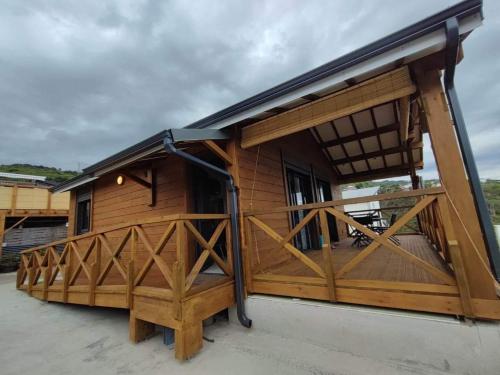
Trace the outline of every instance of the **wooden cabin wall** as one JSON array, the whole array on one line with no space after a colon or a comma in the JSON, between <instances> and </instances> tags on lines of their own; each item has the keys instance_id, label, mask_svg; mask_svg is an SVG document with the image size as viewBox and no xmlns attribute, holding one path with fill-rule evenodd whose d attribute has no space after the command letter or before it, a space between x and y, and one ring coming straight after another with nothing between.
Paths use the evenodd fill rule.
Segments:
<instances>
[{"instance_id":1,"label":"wooden cabin wall","mask_svg":"<svg viewBox=\"0 0 500 375\"><path fill-rule=\"evenodd\" d=\"M340 189L335 180L335 176L328 162L310 132L305 131L284 138L247 149L238 149L238 156L241 206L243 210L253 210L266 209L287 206L288 202L284 173L284 162L289 162L309 170L313 169L315 174L330 181L334 199L340 199ZM278 244L263 232L254 228L252 235L252 266L255 271L264 270L268 267L285 261L292 256L289 252L279 248ZM289 214L284 213L261 215L259 218L281 235L286 235L290 230ZM338 224L338 230L340 238L346 238L346 230L344 225Z\"/></svg>"},{"instance_id":2,"label":"wooden cabin wall","mask_svg":"<svg viewBox=\"0 0 500 375\"><path fill-rule=\"evenodd\" d=\"M187 212L187 178L186 163L181 159L172 156L168 158L156 161L154 166L157 171L157 188L156 203L154 207L149 206L150 200L150 190L129 178L125 177L125 183L121 185L116 184L116 179L119 173L111 173L94 181L92 189L91 229L94 233L118 224L137 221L144 219L167 215ZM144 229L154 247L161 237L167 227L168 223L151 225L143 225ZM167 287L158 268L154 264L152 268L142 285ZM176 259L175 234L166 245L161 255L168 264L172 264ZM136 271L140 270L145 261L149 258L150 254L140 241L136 249L135 266ZM75 210L76 194L73 190L71 197L69 223L69 233L74 236L75 230ZM106 235L113 247L117 247L127 230L117 230ZM131 258L130 240L120 255L121 261L125 266ZM121 281L121 277L113 266L108 282ZM144 177L145 168L132 168L127 171L137 176ZM102 251L104 265L109 257L106 251ZM79 248L85 248L85 242Z\"/></svg>"}]
</instances>

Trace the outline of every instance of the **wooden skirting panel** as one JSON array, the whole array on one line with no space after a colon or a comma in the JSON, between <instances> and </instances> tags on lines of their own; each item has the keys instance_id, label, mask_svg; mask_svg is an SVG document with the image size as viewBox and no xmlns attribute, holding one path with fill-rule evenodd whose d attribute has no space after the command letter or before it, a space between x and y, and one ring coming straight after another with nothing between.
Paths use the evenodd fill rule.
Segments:
<instances>
[{"instance_id":1,"label":"wooden skirting panel","mask_svg":"<svg viewBox=\"0 0 500 375\"><path fill-rule=\"evenodd\" d=\"M337 287L335 291L338 302L358 304L373 306L439 313L457 315L463 315L460 299L458 295L434 294L415 293L387 290ZM268 294L329 301L329 295L328 287L325 285L315 285L284 283L279 283L270 281L254 280L253 285L253 293Z\"/></svg>"}]
</instances>

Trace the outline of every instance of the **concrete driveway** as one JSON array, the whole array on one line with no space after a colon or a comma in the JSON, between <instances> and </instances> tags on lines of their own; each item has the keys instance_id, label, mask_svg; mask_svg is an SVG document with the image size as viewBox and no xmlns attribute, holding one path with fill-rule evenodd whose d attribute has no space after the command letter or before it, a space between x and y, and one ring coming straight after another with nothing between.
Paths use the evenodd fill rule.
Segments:
<instances>
[{"instance_id":1,"label":"concrete driveway","mask_svg":"<svg viewBox=\"0 0 500 375\"><path fill-rule=\"evenodd\" d=\"M16 374L164 374L364 374L450 374L449 369L433 369L417 363L399 363L392 361L372 359L296 339L286 338L256 330L249 330L223 321L205 329L205 336L214 339L214 343L204 342L204 349L188 362L180 363L174 359L174 352L165 346L160 335L136 345L128 342L128 311L40 302L15 289L15 274L0 274L0 371L1 375Z\"/></svg>"}]
</instances>

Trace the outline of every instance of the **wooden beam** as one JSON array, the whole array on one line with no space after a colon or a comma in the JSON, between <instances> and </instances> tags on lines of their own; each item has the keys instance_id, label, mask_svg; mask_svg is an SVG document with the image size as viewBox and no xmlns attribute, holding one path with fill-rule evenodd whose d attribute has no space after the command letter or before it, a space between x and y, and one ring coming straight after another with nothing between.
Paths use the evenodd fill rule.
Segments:
<instances>
[{"instance_id":1,"label":"wooden beam","mask_svg":"<svg viewBox=\"0 0 500 375\"><path fill-rule=\"evenodd\" d=\"M133 174L132 174L125 170L121 171L120 174L122 174L128 178L129 178L135 182L149 189L152 187L151 182L148 181Z\"/></svg>"},{"instance_id":2,"label":"wooden beam","mask_svg":"<svg viewBox=\"0 0 500 375\"><path fill-rule=\"evenodd\" d=\"M401 126L400 135L401 143L405 145L407 140L408 140L410 116L410 102L409 95L400 99L399 103L400 115L400 120Z\"/></svg>"},{"instance_id":3,"label":"wooden beam","mask_svg":"<svg viewBox=\"0 0 500 375\"><path fill-rule=\"evenodd\" d=\"M400 127L399 123L394 124L370 130L347 136L326 142L322 143L322 148L327 148L339 145L353 141L357 141L366 138L394 131L397 131Z\"/></svg>"},{"instance_id":4,"label":"wooden beam","mask_svg":"<svg viewBox=\"0 0 500 375\"><path fill-rule=\"evenodd\" d=\"M21 224L29 218L29 216L25 216L22 218L13 225L5 230L3 234L5 235L7 233L11 230L15 228L16 227Z\"/></svg>"},{"instance_id":5,"label":"wooden beam","mask_svg":"<svg viewBox=\"0 0 500 375\"><path fill-rule=\"evenodd\" d=\"M350 183L375 179L393 177L408 175L410 172L410 165L406 164L397 166L385 168L381 168L377 170L361 172L356 173L347 175L339 176L339 183L342 184ZM414 163L416 168L423 168L423 162Z\"/></svg>"},{"instance_id":6,"label":"wooden beam","mask_svg":"<svg viewBox=\"0 0 500 375\"><path fill-rule=\"evenodd\" d=\"M474 252L464 229L466 228L478 250L483 262L489 265L489 260L486 254L486 249L469 184L448 106L446 102L439 71L424 71L416 65L415 71L424 110L431 144L442 184L446 190L452 203L457 208L457 213L452 215L452 220L460 249L463 249L463 261L466 268L466 272L470 287L470 293L473 298L497 299L494 284L487 273L483 271L480 261ZM463 228L461 222L465 223Z\"/></svg>"},{"instance_id":7,"label":"wooden beam","mask_svg":"<svg viewBox=\"0 0 500 375\"><path fill-rule=\"evenodd\" d=\"M228 165L232 165L233 163L233 159L220 147L213 141L211 140L207 140L203 141L204 145L220 158Z\"/></svg>"},{"instance_id":8,"label":"wooden beam","mask_svg":"<svg viewBox=\"0 0 500 375\"><path fill-rule=\"evenodd\" d=\"M408 68L405 66L330 95L286 112L260 121L243 128L241 147L246 148L288 135L367 109L414 93L416 89L410 77Z\"/></svg>"},{"instance_id":9,"label":"wooden beam","mask_svg":"<svg viewBox=\"0 0 500 375\"><path fill-rule=\"evenodd\" d=\"M394 147L377 151L362 154L342 159L338 159L333 162L334 165L339 165L347 163L351 163L356 161L367 160L372 158L379 157L390 154L398 153L407 151L407 148L403 146Z\"/></svg>"}]
</instances>

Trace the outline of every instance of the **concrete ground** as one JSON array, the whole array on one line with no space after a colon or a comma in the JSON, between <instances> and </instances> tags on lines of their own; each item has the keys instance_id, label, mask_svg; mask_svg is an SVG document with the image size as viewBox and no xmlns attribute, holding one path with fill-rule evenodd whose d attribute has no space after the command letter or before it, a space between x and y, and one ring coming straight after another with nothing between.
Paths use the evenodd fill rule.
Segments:
<instances>
[{"instance_id":1,"label":"concrete ground","mask_svg":"<svg viewBox=\"0 0 500 375\"><path fill-rule=\"evenodd\" d=\"M15 274L0 274L0 371L2 375L19 374L139 374L313 374L453 374L453 367L444 365L437 367L429 366L421 361L378 359L295 337L285 337L258 329L249 330L234 324L219 322L205 329L205 336L214 340L213 344L205 341L203 350L188 362L180 363L174 359L174 352L165 346L160 335L138 344L128 342L128 311L49 303L30 298L26 294L15 289ZM482 364L474 374L490 373L489 367ZM499 325L492 325L491 333L500 339ZM499 365L497 375L500 371L500 361L491 366ZM500 346L495 349L500 357Z\"/></svg>"}]
</instances>

